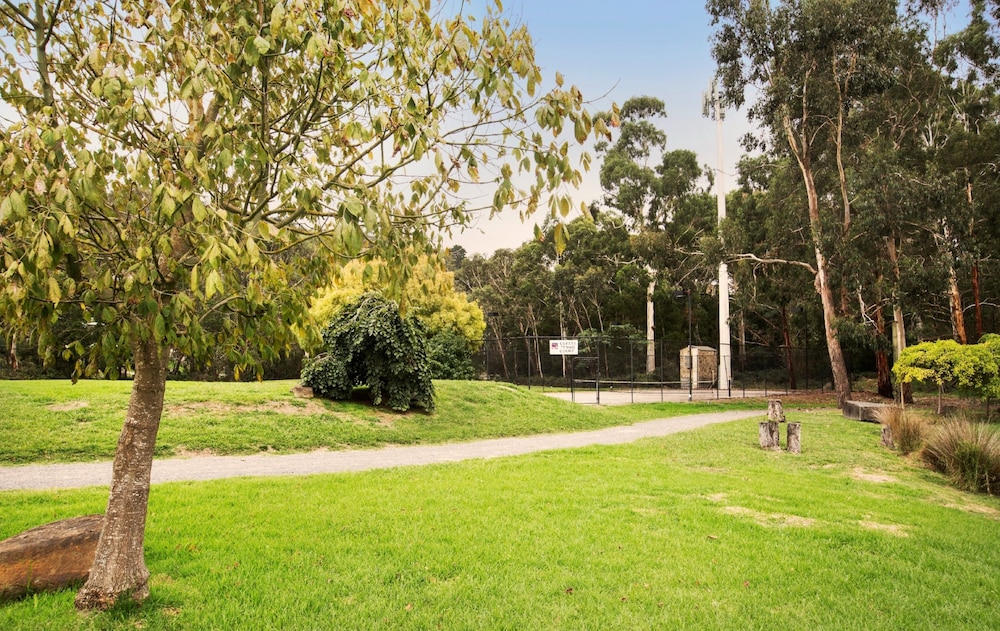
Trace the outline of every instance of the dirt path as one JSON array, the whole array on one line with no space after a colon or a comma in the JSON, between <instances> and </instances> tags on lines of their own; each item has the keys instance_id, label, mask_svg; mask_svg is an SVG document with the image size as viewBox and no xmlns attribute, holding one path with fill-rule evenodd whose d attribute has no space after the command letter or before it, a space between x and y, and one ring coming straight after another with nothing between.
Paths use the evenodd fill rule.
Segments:
<instances>
[{"instance_id":1,"label":"dirt path","mask_svg":"<svg viewBox=\"0 0 1000 631\"><path fill-rule=\"evenodd\" d=\"M358 471L511 456L549 450L628 443L646 437L662 436L711 424L762 416L767 412L763 411L732 411L682 416L584 432L539 435L438 445L392 446L372 450L322 451L283 455L264 454L241 456L203 456L155 460L152 471L152 483L243 477L301 475ZM112 462L83 463L0 467L0 490L73 488L110 485Z\"/></svg>"}]
</instances>

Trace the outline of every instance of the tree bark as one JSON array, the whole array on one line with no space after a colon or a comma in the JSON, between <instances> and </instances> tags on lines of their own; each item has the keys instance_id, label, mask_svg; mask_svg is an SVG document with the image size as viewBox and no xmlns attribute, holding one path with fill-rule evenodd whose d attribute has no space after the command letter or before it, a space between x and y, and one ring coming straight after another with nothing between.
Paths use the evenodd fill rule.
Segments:
<instances>
[{"instance_id":1,"label":"tree bark","mask_svg":"<svg viewBox=\"0 0 1000 631\"><path fill-rule=\"evenodd\" d=\"M801 423L787 423L787 448L790 453L799 454L801 453Z\"/></svg>"},{"instance_id":2,"label":"tree bark","mask_svg":"<svg viewBox=\"0 0 1000 631\"><path fill-rule=\"evenodd\" d=\"M881 441L882 445L890 449L895 449L894 439L892 431L891 426L887 425L882 425L881 430Z\"/></svg>"},{"instance_id":3,"label":"tree bark","mask_svg":"<svg viewBox=\"0 0 1000 631\"><path fill-rule=\"evenodd\" d=\"M957 274L953 264L949 269L949 293L954 339L960 344L967 344L968 340L965 325L961 294L958 284Z\"/></svg>"},{"instance_id":4,"label":"tree bark","mask_svg":"<svg viewBox=\"0 0 1000 631\"><path fill-rule=\"evenodd\" d=\"M782 401L779 399L769 399L767 417L768 421L772 421L782 423L786 422L786 418L783 409Z\"/></svg>"},{"instance_id":5,"label":"tree bark","mask_svg":"<svg viewBox=\"0 0 1000 631\"><path fill-rule=\"evenodd\" d=\"M135 375L124 426L117 445L106 515L90 576L76 597L75 604L78 610L107 609L124 596L140 602L148 596L149 573L144 561L144 539L152 463L156 437L162 413L166 379L166 351L151 338L136 343L134 354Z\"/></svg>"},{"instance_id":6,"label":"tree bark","mask_svg":"<svg viewBox=\"0 0 1000 631\"><path fill-rule=\"evenodd\" d=\"M800 123L803 130L801 139L796 137L790 118L786 113L783 124L787 140L802 174L807 196L811 238L813 242L816 260L815 287L821 298L824 316L824 329L837 399L837 408L842 409L846 401L850 399L850 383L836 325L837 312L835 299L828 278L827 261L822 249L822 234L819 198L810 161L810 140L805 117Z\"/></svg>"},{"instance_id":7,"label":"tree bark","mask_svg":"<svg viewBox=\"0 0 1000 631\"><path fill-rule=\"evenodd\" d=\"M12 332L8 358L11 370L16 373L19 369L19 363L17 353L17 336L16 332Z\"/></svg>"},{"instance_id":8,"label":"tree bark","mask_svg":"<svg viewBox=\"0 0 1000 631\"><path fill-rule=\"evenodd\" d=\"M887 352L880 346L875 352L877 379L877 387L879 395L885 398L893 399L894 395L890 369L890 365ZM879 306L876 313L877 338L884 339L885 333L885 321L882 307Z\"/></svg>"},{"instance_id":9,"label":"tree bark","mask_svg":"<svg viewBox=\"0 0 1000 631\"><path fill-rule=\"evenodd\" d=\"M972 276L971 280L975 312L976 339L977 343L982 337L984 333L981 298L980 293L980 272L978 262L972 266Z\"/></svg>"},{"instance_id":10,"label":"tree bark","mask_svg":"<svg viewBox=\"0 0 1000 631\"><path fill-rule=\"evenodd\" d=\"M902 351L906 348L905 325L902 308L897 295L893 296L893 304L892 338L893 346L893 362L898 361ZM901 281L901 274L899 266L899 259L895 236L887 239L887 249L890 260L892 262L895 282L898 287ZM905 404L913 404L912 388L911 383L904 383L899 386L900 403Z\"/></svg>"},{"instance_id":11,"label":"tree bark","mask_svg":"<svg viewBox=\"0 0 1000 631\"><path fill-rule=\"evenodd\" d=\"M768 421L759 423L759 440L761 448L767 450L780 450L780 427L778 421Z\"/></svg>"}]
</instances>

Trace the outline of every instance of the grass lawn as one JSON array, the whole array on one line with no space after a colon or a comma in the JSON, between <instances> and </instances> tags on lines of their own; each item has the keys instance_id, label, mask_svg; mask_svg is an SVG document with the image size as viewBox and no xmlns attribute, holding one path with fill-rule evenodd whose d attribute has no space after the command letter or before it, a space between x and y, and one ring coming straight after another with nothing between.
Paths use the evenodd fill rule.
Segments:
<instances>
[{"instance_id":1,"label":"grass lawn","mask_svg":"<svg viewBox=\"0 0 1000 631\"><path fill-rule=\"evenodd\" d=\"M879 426L846 421L835 412L787 410L790 420L802 422L803 455L760 451L755 421L740 421L622 446L577 449L501 459L341 475L168 484L152 488L146 555L152 575L152 596L144 606L85 616L74 613L71 589L0 606L0 629L947 629L1000 629L1000 500L951 490L938 475L879 447ZM104 510L105 489L0 493L0 538L53 519Z\"/></svg>"},{"instance_id":2,"label":"grass lawn","mask_svg":"<svg viewBox=\"0 0 1000 631\"><path fill-rule=\"evenodd\" d=\"M296 399L289 392L295 381L236 383L171 382L167 384L164 415L158 435L157 458L209 451L218 454L244 454L265 451L285 452L382 446L386 444L434 443L598 428L684 414L725 409L766 409L766 402L748 400L689 403L663 403L611 408L576 405L518 387L492 382L437 382L437 412L398 414L359 403ZM123 423L131 382L111 381L0 381L0 464L111 460Z\"/></svg>"}]
</instances>

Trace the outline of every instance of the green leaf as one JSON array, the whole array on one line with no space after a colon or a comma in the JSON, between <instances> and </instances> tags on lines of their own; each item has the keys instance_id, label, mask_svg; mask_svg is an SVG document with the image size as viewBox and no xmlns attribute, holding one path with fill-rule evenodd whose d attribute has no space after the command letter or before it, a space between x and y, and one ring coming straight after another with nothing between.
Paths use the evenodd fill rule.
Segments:
<instances>
[{"instance_id":1,"label":"green leaf","mask_svg":"<svg viewBox=\"0 0 1000 631\"><path fill-rule=\"evenodd\" d=\"M161 342L164 338L166 334L165 320L162 313L157 313L157 314L154 320L153 332L154 338L157 342Z\"/></svg>"},{"instance_id":2,"label":"green leaf","mask_svg":"<svg viewBox=\"0 0 1000 631\"><path fill-rule=\"evenodd\" d=\"M206 299L211 299L214 295L222 290L222 280L217 270L213 269L209 274L206 281L205 290L205 295Z\"/></svg>"},{"instance_id":3,"label":"green leaf","mask_svg":"<svg viewBox=\"0 0 1000 631\"><path fill-rule=\"evenodd\" d=\"M259 54L266 54L270 50L271 46L270 42L265 38L258 35L253 39L253 45Z\"/></svg>"},{"instance_id":4,"label":"green leaf","mask_svg":"<svg viewBox=\"0 0 1000 631\"><path fill-rule=\"evenodd\" d=\"M192 199L192 203L191 208L194 219L199 222L203 221L207 215L207 210L204 204L199 197L195 196Z\"/></svg>"},{"instance_id":5,"label":"green leaf","mask_svg":"<svg viewBox=\"0 0 1000 631\"><path fill-rule=\"evenodd\" d=\"M27 216L27 206L23 197L18 191L12 191L5 201L9 201L9 209L12 217L16 218Z\"/></svg>"}]
</instances>

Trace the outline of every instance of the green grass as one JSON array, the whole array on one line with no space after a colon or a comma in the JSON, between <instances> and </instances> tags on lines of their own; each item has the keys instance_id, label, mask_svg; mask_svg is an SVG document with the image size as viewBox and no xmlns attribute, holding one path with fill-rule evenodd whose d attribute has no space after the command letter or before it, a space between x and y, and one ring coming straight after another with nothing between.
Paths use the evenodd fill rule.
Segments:
<instances>
[{"instance_id":1,"label":"green grass","mask_svg":"<svg viewBox=\"0 0 1000 631\"><path fill-rule=\"evenodd\" d=\"M400 414L375 409L362 403L295 399L291 394L292 380L260 383L168 382L164 415L158 435L157 458L207 450L217 454L244 454L265 451L293 452L325 448L337 449L374 447L389 444L436 443L562 431L585 430L683 414L725 409L764 409L767 405L759 401L648 404L613 408L576 405L521 388L494 382L437 382L438 410L433 414L415 412ZM0 465L36 462L61 462L112 459L123 421L131 383L112 381L0 381Z\"/></svg>"},{"instance_id":2,"label":"green grass","mask_svg":"<svg viewBox=\"0 0 1000 631\"><path fill-rule=\"evenodd\" d=\"M73 612L71 590L0 606L1 629L866 629L1000 629L1000 503L995 498L968 495L948 487L942 477L879 447L879 427L844 420L836 412L788 411L789 420L802 422L803 455L760 451L756 420L735 422L623 446L585 448L493 460L342 475L167 484L152 489L146 556L153 576L151 598L144 606L85 616ZM104 489L0 493L0 538L53 519L103 510Z\"/></svg>"}]
</instances>

